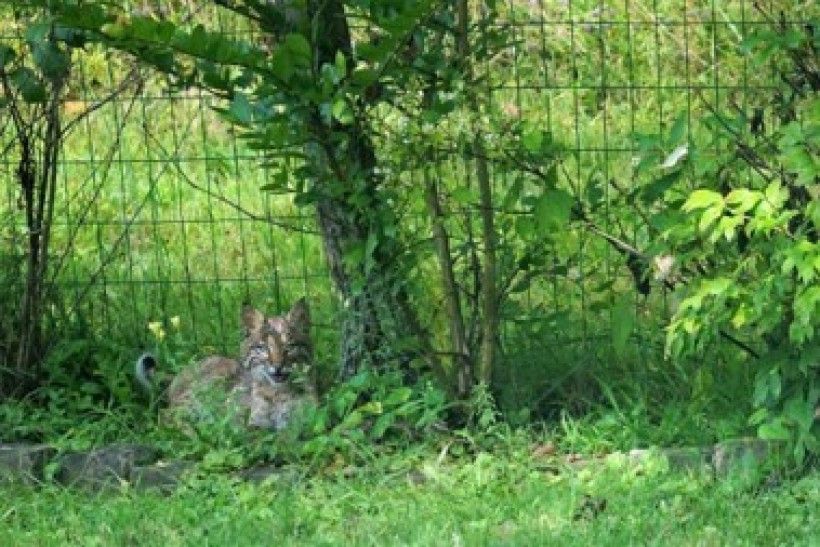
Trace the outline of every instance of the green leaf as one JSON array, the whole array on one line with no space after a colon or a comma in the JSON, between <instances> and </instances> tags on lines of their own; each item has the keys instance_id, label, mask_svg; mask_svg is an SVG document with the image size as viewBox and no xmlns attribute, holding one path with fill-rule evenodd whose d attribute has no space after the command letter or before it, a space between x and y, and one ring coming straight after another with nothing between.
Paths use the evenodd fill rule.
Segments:
<instances>
[{"instance_id":1,"label":"green leaf","mask_svg":"<svg viewBox=\"0 0 820 547\"><path fill-rule=\"evenodd\" d=\"M788 440L791 436L789 431L783 423L782 419L777 418L769 422L762 424L758 427L758 435L761 439L768 440Z\"/></svg>"},{"instance_id":2,"label":"green leaf","mask_svg":"<svg viewBox=\"0 0 820 547\"><path fill-rule=\"evenodd\" d=\"M19 67L10 74L10 80L14 86L19 90L24 101L31 103L41 103L46 101L46 89L44 84L34 71L28 67Z\"/></svg>"},{"instance_id":3,"label":"green leaf","mask_svg":"<svg viewBox=\"0 0 820 547\"><path fill-rule=\"evenodd\" d=\"M55 40L61 41L72 48L83 48L87 42L87 36L84 31L73 28L67 28L62 26L54 27L53 35Z\"/></svg>"},{"instance_id":4,"label":"green leaf","mask_svg":"<svg viewBox=\"0 0 820 547\"><path fill-rule=\"evenodd\" d=\"M543 140L543 132L539 129L533 128L529 128L524 130L521 137L522 143L528 152L533 153L540 151Z\"/></svg>"},{"instance_id":5,"label":"green leaf","mask_svg":"<svg viewBox=\"0 0 820 547\"><path fill-rule=\"evenodd\" d=\"M753 209L762 198L763 197L760 192L744 188L740 188L731 191L725 198L726 205L736 214L743 214Z\"/></svg>"},{"instance_id":6,"label":"green leaf","mask_svg":"<svg viewBox=\"0 0 820 547\"><path fill-rule=\"evenodd\" d=\"M331 400L331 404L336 416L343 417L356 401L358 397L356 393L350 390L344 390L335 394Z\"/></svg>"},{"instance_id":7,"label":"green leaf","mask_svg":"<svg viewBox=\"0 0 820 547\"><path fill-rule=\"evenodd\" d=\"M702 215L699 222L699 230L702 232L706 232L717 219L721 217L723 211L722 202L721 204L710 207L705 210Z\"/></svg>"},{"instance_id":8,"label":"green leaf","mask_svg":"<svg viewBox=\"0 0 820 547\"><path fill-rule=\"evenodd\" d=\"M58 17L59 23L67 27L98 31L108 21L109 17L104 8L98 3L83 2L71 5L66 2L61 2Z\"/></svg>"},{"instance_id":9,"label":"green leaf","mask_svg":"<svg viewBox=\"0 0 820 547\"><path fill-rule=\"evenodd\" d=\"M412 393L412 389L408 387L404 386L392 390L384 399L383 401L386 406L395 406L405 402L411 397Z\"/></svg>"},{"instance_id":10,"label":"green leaf","mask_svg":"<svg viewBox=\"0 0 820 547\"><path fill-rule=\"evenodd\" d=\"M524 276L516 281L509 289L510 294L517 294L523 292L527 290L531 287L533 280L531 276Z\"/></svg>"},{"instance_id":11,"label":"green leaf","mask_svg":"<svg viewBox=\"0 0 820 547\"><path fill-rule=\"evenodd\" d=\"M351 81L356 85L363 88L369 86L378 80L378 72L370 68L356 68L351 74Z\"/></svg>"},{"instance_id":12,"label":"green leaf","mask_svg":"<svg viewBox=\"0 0 820 547\"><path fill-rule=\"evenodd\" d=\"M801 435L797 440L794 445L793 454L795 461L798 465L801 465L806 455L806 442L805 437Z\"/></svg>"},{"instance_id":13,"label":"green leaf","mask_svg":"<svg viewBox=\"0 0 820 547\"><path fill-rule=\"evenodd\" d=\"M525 240L532 238L536 232L536 222L534 218L527 216L519 216L515 221L515 231L519 237Z\"/></svg>"},{"instance_id":14,"label":"green leaf","mask_svg":"<svg viewBox=\"0 0 820 547\"><path fill-rule=\"evenodd\" d=\"M11 62L17 57L15 50L9 46L3 43L0 43L0 69L3 69Z\"/></svg>"},{"instance_id":15,"label":"green leaf","mask_svg":"<svg viewBox=\"0 0 820 547\"><path fill-rule=\"evenodd\" d=\"M796 49L801 47L804 41L806 41L806 34L795 28L787 28L780 35L780 43L788 49Z\"/></svg>"},{"instance_id":16,"label":"green leaf","mask_svg":"<svg viewBox=\"0 0 820 547\"><path fill-rule=\"evenodd\" d=\"M197 56L204 55L208 50L215 51L214 42L221 37L206 31L202 25L198 25L191 31L178 27L169 19L159 20L143 16L133 16L127 19L127 33L133 39L151 44L169 44L181 50Z\"/></svg>"},{"instance_id":17,"label":"green leaf","mask_svg":"<svg viewBox=\"0 0 820 547\"><path fill-rule=\"evenodd\" d=\"M776 399L780 397L781 392L782 388L781 376L779 370L775 369L771 369L769 373L768 380L768 391L771 396Z\"/></svg>"},{"instance_id":18,"label":"green leaf","mask_svg":"<svg viewBox=\"0 0 820 547\"><path fill-rule=\"evenodd\" d=\"M548 189L538 199L535 204L533 212L535 217L536 223L542 235L549 235L558 228L564 227L568 223L574 203L573 197L568 193L561 189Z\"/></svg>"},{"instance_id":19,"label":"green leaf","mask_svg":"<svg viewBox=\"0 0 820 547\"><path fill-rule=\"evenodd\" d=\"M764 192L765 202L771 209L775 211L781 209L789 197L788 189L782 187L781 183L778 179L774 179L767 187Z\"/></svg>"},{"instance_id":20,"label":"green leaf","mask_svg":"<svg viewBox=\"0 0 820 547\"><path fill-rule=\"evenodd\" d=\"M379 415L383 413L383 405L381 401L370 401L358 407L357 411L358 411L364 414L375 415Z\"/></svg>"},{"instance_id":21,"label":"green leaf","mask_svg":"<svg viewBox=\"0 0 820 547\"><path fill-rule=\"evenodd\" d=\"M339 98L334 101L332 108L332 114L334 118L342 124L350 124L353 120L353 113L348 104L344 98Z\"/></svg>"},{"instance_id":22,"label":"green leaf","mask_svg":"<svg viewBox=\"0 0 820 547\"><path fill-rule=\"evenodd\" d=\"M346 57L342 51L337 51L335 58L335 66L338 73L342 75L347 75L347 68Z\"/></svg>"},{"instance_id":23,"label":"green leaf","mask_svg":"<svg viewBox=\"0 0 820 547\"><path fill-rule=\"evenodd\" d=\"M720 193L706 189L699 189L692 192L692 193L682 207L684 211L689 212L698 209L703 209L717 204L723 205L723 197Z\"/></svg>"},{"instance_id":24,"label":"green leaf","mask_svg":"<svg viewBox=\"0 0 820 547\"><path fill-rule=\"evenodd\" d=\"M233 119L233 120L242 124L250 124L253 119L252 107L247 96L238 92L234 97L230 107L229 112Z\"/></svg>"},{"instance_id":25,"label":"green leaf","mask_svg":"<svg viewBox=\"0 0 820 547\"><path fill-rule=\"evenodd\" d=\"M450 194L451 199L461 206L467 206L477 201L477 197L475 191L468 187L464 186L460 186L452 191Z\"/></svg>"},{"instance_id":26,"label":"green leaf","mask_svg":"<svg viewBox=\"0 0 820 547\"><path fill-rule=\"evenodd\" d=\"M374 252L379 244L379 236L377 232L374 231L369 233L366 243L365 254L365 260L372 260Z\"/></svg>"},{"instance_id":27,"label":"green leaf","mask_svg":"<svg viewBox=\"0 0 820 547\"><path fill-rule=\"evenodd\" d=\"M666 191L674 185L680 178L682 171L680 170L676 170L665 174L660 177L640 190L640 199L646 204L651 204L663 197Z\"/></svg>"},{"instance_id":28,"label":"green leaf","mask_svg":"<svg viewBox=\"0 0 820 547\"><path fill-rule=\"evenodd\" d=\"M283 44L284 47L294 54L294 60L299 61L299 64L303 66L309 66L312 57L310 44L303 34L295 33L290 33L285 38Z\"/></svg>"},{"instance_id":29,"label":"green leaf","mask_svg":"<svg viewBox=\"0 0 820 547\"><path fill-rule=\"evenodd\" d=\"M743 222L743 217L739 216L724 216L719 221L716 228L717 232L715 235L715 239L722 235L727 241L732 241L738 228Z\"/></svg>"},{"instance_id":30,"label":"green leaf","mask_svg":"<svg viewBox=\"0 0 820 547\"><path fill-rule=\"evenodd\" d=\"M764 408L759 408L749 417L748 422L751 425L759 425L765 420L769 418L769 413L768 409Z\"/></svg>"},{"instance_id":31,"label":"green leaf","mask_svg":"<svg viewBox=\"0 0 820 547\"><path fill-rule=\"evenodd\" d=\"M668 141L669 144L678 144L684 136L687 125L687 112L684 110L679 113L673 124L669 134Z\"/></svg>"},{"instance_id":32,"label":"green leaf","mask_svg":"<svg viewBox=\"0 0 820 547\"><path fill-rule=\"evenodd\" d=\"M380 439L384 434L395 422L396 418L393 413L386 413L377 418L370 431L371 438Z\"/></svg>"},{"instance_id":33,"label":"green leaf","mask_svg":"<svg viewBox=\"0 0 820 547\"><path fill-rule=\"evenodd\" d=\"M783 417L787 419L792 423L796 425L799 430L804 431L809 431L814 421L814 415L815 409L814 405L809 403L802 395L798 394L791 397L786 401L783 407Z\"/></svg>"},{"instance_id":34,"label":"green leaf","mask_svg":"<svg viewBox=\"0 0 820 547\"><path fill-rule=\"evenodd\" d=\"M356 410L346 416L342 423L338 427L343 430L356 428L363 422L364 416L362 413Z\"/></svg>"},{"instance_id":35,"label":"green leaf","mask_svg":"<svg viewBox=\"0 0 820 547\"><path fill-rule=\"evenodd\" d=\"M629 295L624 295L618 299L612 309L612 319L611 332L613 348L617 356L623 356L625 352L629 338L634 328L635 320L634 305Z\"/></svg>"},{"instance_id":36,"label":"green leaf","mask_svg":"<svg viewBox=\"0 0 820 547\"><path fill-rule=\"evenodd\" d=\"M769 391L768 374L763 371L757 373L755 379L755 383L753 395L753 402L754 406L762 406L768 401L769 395Z\"/></svg>"},{"instance_id":37,"label":"green leaf","mask_svg":"<svg viewBox=\"0 0 820 547\"><path fill-rule=\"evenodd\" d=\"M656 150L641 150L638 163L635 166L635 174L638 175L642 174L648 170L656 168L661 158L661 154Z\"/></svg>"},{"instance_id":38,"label":"green leaf","mask_svg":"<svg viewBox=\"0 0 820 547\"><path fill-rule=\"evenodd\" d=\"M368 387L373 379L372 374L367 370L363 370L357 374L347 381L347 385L358 391L360 391Z\"/></svg>"},{"instance_id":39,"label":"green leaf","mask_svg":"<svg viewBox=\"0 0 820 547\"><path fill-rule=\"evenodd\" d=\"M69 70L70 60L69 54L60 50L54 43L48 42L44 42L33 47L32 56L36 65L41 71L43 75L52 80L62 78L66 76Z\"/></svg>"},{"instance_id":40,"label":"green leaf","mask_svg":"<svg viewBox=\"0 0 820 547\"><path fill-rule=\"evenodd\" d=\"M39 44L48 40L48 37L52 27L52 23L49 21L40 21L28 25L25 32L25 39L30 45L34 46Z\"/></svg>"},{"instance_id":41,"label":"green leaf","mask_svg":"<svg viewBox=\"0 0 820 547\"><path fill-rule=\"evenodd\" d=\"M820 171L815 155L811 153L804 146L793 146L784 150L781 156L784 167L788 170L797 173L796 183L803 186L807 186L812 184Z\"/></svg>"},{"instance_id":42,"label":"green leaf","mask_svg":"<svg viewBox=\"0 0 820 547\"><path fill-rule=\"evenodd\" d=\"M313 424L312 429L313 433L318 435L325 432L327 428L329 421L329 413L327 408L319 408L313 418Z\"/></svg>"},{"instance_id":43,"label":"green leaf","mask_svg":"<svg viewBox=\"0 0 820 547\"><path fill-rule=\"evenodd\" d=\"M127 38L128 34L128 30L126 26L122 24L118 23L105 23L100 28L100 32L104 35L114 39L119 40Z\"/></svg>"},{"instance_id":44,"label":"green leaf","mask_svg":"<svg viewBox=\"0 0 820 547\"><path fill-rule=\"evenodd\" d=\"M605 196L605 189L606 185L600 177L595 177L587 183L585 190L585 197L591 208L594 208L603 203Z\"/></svg>"}]
</instances>

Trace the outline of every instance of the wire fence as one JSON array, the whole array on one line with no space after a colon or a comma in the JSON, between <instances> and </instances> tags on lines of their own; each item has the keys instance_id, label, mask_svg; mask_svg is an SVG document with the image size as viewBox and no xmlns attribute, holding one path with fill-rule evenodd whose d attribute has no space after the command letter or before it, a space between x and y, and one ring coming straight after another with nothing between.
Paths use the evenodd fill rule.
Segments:
<instances>
[{"instance_id":1,"label":"wire fence","mask_svg":"<svg viewBox=\"0 0 820 547\"><path fill-rule=\"evenodd\" d=\"M265 164L213 110L215 99L198 91L167 93L161 81L149 81L139 93L124 92L81 121L70 134L62 151L53 240L56 285L68 296L73 312L127 347L147 344L147 323L179 317L181 333L204 351L233 348L240 303L247 300L273 312L306 294L311 302L320 337L334 338L335 302L311 211L294 207L289 196L261 190L294 166ZM504 4L498 26L511 31L515 39L497 58L486 82L486 109L492 116L536 122L571 150L563 164L562 183L582 194L600 190L603 194L604 228L640 247L649 238L641 219L618 214L616 204L648 179L639 164L646 155L640 140L648 136L667 138L678 122L690 136L710 107L751 113L761 94L772 94L775 75L750 70L742 45L751 32L775 21L803 26L818 14L813 2L625 0L621 2L510 0ZM635 296L625 259L592 234L579 230L552 249L563 268L540 278L505 311L517 334L583 350L608 339L611 303L625 294L638 311L657 310L657 324L663 324L664 294L656 291L648 300ZM93 49L77 59L78 78L63 109L67 119L105 98L107 91L121 84L130 69L123 60ZM0 159L4 217L20 221L14 157ZM442 179L470 175L463 159L456 156L435 167ZM492 177L499 196L522 174L493 164ZM3 124L2 145L13 138L9 124ZM7 230L3 240L12 245L13 231Z\"/></svg>"}]
</instances>

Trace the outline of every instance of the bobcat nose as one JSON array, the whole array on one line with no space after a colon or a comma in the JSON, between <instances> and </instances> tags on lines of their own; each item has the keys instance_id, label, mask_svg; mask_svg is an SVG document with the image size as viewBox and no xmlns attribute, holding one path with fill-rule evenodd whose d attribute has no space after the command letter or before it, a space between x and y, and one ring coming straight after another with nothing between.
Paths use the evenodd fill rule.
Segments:
<instances>
[{"instance_id":1,"label":"bobcat nose","mask_svg":"<svg viewBox=\"0 0 820 547\"><path fill-rule=\"evenodd\" d=\"M278 381L282 381L286 380L288 375L285 367L280 364L272 366L272 375L274 379Z\"/></svg>"}]
</instances>

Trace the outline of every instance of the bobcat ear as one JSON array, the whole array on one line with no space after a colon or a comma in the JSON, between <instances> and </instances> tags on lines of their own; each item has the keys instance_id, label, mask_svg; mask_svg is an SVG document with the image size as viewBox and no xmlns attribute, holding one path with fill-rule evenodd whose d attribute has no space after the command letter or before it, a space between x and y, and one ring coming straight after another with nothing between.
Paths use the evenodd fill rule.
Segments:
<instances>
[{"instance_id":1,"label":"bobcat ear","mask_svg":"<svg viewBox=\"0 0 820 547\"><path fill-rule=\"evenodd\" d=\"M291 326L301 330L307 331L310 327L310 314L308 304L306 299L302 297L294 303L287 315L287 321Z\"/></svg>"},{"instance_id":2,"label":"bobcat ear","mask_svg":"<svg viewBox=\"0 0 820 547\"><path fill-rule=\"evenodd\" d=\"M285 319L281 316L276 316L274 317L267 318L267 325L274 331L280 334L284 333L286 324Z\"/></svg>"},{"instance_id":3,"label":"bobcat ear","mask_svg":"<svg viewBox=\"0 0 820 547\"><path fill-rule=\"evenodd\" d=\"M262 313L251 306L247 304L243 306L241 316L241 322L247 333L253 332L259 329L262 325L265 319Z\"/></svg>"}]
</instances>

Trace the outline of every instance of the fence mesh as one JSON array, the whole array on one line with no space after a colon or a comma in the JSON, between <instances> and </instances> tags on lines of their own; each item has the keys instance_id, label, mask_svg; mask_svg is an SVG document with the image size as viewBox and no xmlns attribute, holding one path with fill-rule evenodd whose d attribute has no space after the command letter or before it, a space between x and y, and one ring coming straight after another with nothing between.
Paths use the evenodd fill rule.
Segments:
<instances>
[{"instance_id":1,"label":"fence mesh","mask_svg":"<svg viewBox=\"0 0 820 547\"><path fill-rule=\"evenodd\" d=\"M332 339L335 304L314 220L309 210L296 208L289 197L261 189L288 173L289 164L266 165L214 112L215 99L198 91L164 92L162 81L147 82L138 93L135 86L107 102L106 94L129 78L131 68L123 59L92 48L77 59L77 78L63 112L68 119L98 102L101 106L71 131L62 152L53 245L56 282L75 304L73 312L130 348L148 343L146 324L179 316L182 332L200 348L228 351L234 343L239 303L249 300L269 310L281 310L302 294L309 296L319 330ZM643 219L615 213L616 206L649 177L639 164L646 155L641 139L707 131L697 121L713 109L751 113L760 96L773 93L775 74L750 70L741 45L751 32L776 20L802 26L817 16L813 2L625 0L621 2L510 0L503 5L499 28L511 29L515 39L495 60L484 91L488 113L539 124L570 149L559 176L563 184L580 193L602 192L604 229L636 245L650 238ZM577 231L552 250L565 267L542 277L516 301L523 307L507 310L519 333L550 340L557 346L585 348L608 340L612 302L625 296L640 311L665 309L661 292L644 301L629 290L633 281L622 257L588 231ZM3 217L20 223L14 156L2 157ZM471 173L463 158L455 155L433 168L443 180ZM492 177L500 196L522 174L493 164ZM10 124L2 122L2 148L14 137ZM575 325L562 332L557 325Z\"/></svg>"}]
</instances>

